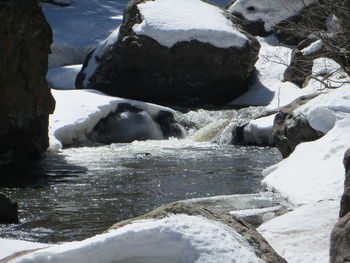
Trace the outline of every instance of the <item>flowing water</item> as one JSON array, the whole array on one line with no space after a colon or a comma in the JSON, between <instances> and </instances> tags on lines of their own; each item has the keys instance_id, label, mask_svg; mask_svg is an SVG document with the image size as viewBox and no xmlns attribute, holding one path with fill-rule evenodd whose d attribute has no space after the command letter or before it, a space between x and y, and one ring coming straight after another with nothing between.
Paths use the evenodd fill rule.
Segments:
<instances>
[{"instance_id":1,"label":"flowing water","mask_svg":"<svg viewBox=\"0 0 350 263\"><path fill-rule=\"evenodd\" d=\"M161 205L179 200L219 195L255 193L261 191L261 170L281 159L280 155L276 149L267 147L249 147L215 143L225 134L225 129L232 121L239 122L238 116L251 115L254 110L246 109L242 114L232 111L211 112L202 110L177 116L179 121L187 124L188 137L184 139L174 139L158 141L136 141L132 143L68 148L59 153L50 154L31 170L23 173L40 175L36 179L15 187L11 185L1 186L0 190L19 202L20 224L0 225L0 237L55 243L64 241L79 240L102 232L118 221L140 215Z\"/></svg>"}]
</instances>

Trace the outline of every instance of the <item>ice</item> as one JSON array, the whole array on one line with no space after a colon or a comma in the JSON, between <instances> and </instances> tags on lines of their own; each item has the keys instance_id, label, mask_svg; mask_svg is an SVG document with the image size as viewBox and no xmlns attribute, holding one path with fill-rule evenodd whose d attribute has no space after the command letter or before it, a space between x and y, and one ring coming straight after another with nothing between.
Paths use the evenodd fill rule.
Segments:
<instances>
[{"instance_id":1,"label":"ice","mask_svg":"<svg viewBox=\"0 0 350 263\"><path fill-rule=\"evenodd\" d=\"M178 42L196 40L209 43L217 47L225 48L232 47L243 47L249 39L237 30L229 19L224 15L224 11L219 8L199 0L158 0L156 1L149 1L142 3L137 6L142 16L142 23L134 25L133 29L136 34L141 35L146 35L156 40L163 46L171 47Z\"/></svg>"}]
</instances>

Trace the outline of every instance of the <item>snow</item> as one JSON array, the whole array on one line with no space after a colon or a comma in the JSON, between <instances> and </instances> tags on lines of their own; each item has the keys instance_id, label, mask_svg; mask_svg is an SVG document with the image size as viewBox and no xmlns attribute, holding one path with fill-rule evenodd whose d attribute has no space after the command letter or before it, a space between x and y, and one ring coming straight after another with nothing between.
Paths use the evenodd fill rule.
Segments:
<instances>
[{"instance_id":1,"label":"snow","mask_svg":"<svg viewBox=\"0 0 350 263\"><path fill-rule=\"evenodd\" d=\"M26 250L30 250L47 247L49 246L48 244L38 243L25 241L17 240L13 240L0 238L0 260L6 257L10 256L15 253Z\"/></svg>"},{"instance_id":2,"label":"snow","mask_svg":"<svg viewBox=\"0 0 350 263\"><path fill-rule=\"evenodd\" d=\"M268 116L260 118L250 121L243 131L244 141L247 143L263 145L273 145L272 131L275 114L273 114Z\"/></svg>"},{"instance_id":3,"label":"snow","mask_svg":"<svg viewBox=\"0 0 350 263\"><path fill-rule=\"evenodd\" d=\"M82 64L88 52L102 41L116 28L121 24L122 14L126 0L119 1L101 0L76 0L66 7L61 7L46 3L42 3L43 10L46 17L53 30L53 43L51 47L52 53L49 57L49 68L59 67L65 65Z\"/></svg>"},{"instance_id":4,"label":"snow","mask_svg":"<svg viewBox=\"0 0 350 263\"><path fill-rule=\"evenodd\" d=\"M312 94L318 91L318 87L311 85L302 89L290 82L285 82L283 74L289 63L292 50L292 48L287 46L281 45L277 39L273 36L264 38L258 37L261 47L259 55L259 59L256 65L256 75L254 83L250 89L246 93L230 102L230 104L238 106L254 105L255 106L266 106L266 110L275 110L280 107L284 106L301 96L305 95Z\"/></svg>"},{"instance_id":5,"label":"snow","mask_svg":"<svg viewBox=\"0 0 350 263\"><path fill-rule=\"evenodd\" d=\"M243 17L250 21L258 21L260 20L264 22L264 27L267 32L271 31L275 25L299 13L300 10L306 6L316 2L316 0L257 0L237 0L229 7L228 11L231 13L238 13L243 15Z\"/></svg>"},{"instance_id":6,"label":"snow","mask_svg":"<svg viewBox=\"0 0 350 263\"><path fill-rule=\"evenodd\" d=\"M316 52L317 51L321 48L323 44L322 40L318 40L312 43L308 46L301 50L301 51L304 56L307 56L311 54Z\"/></svg>"},{"instance_id":7,"label":"snow","mask_svg":"<svg viewBox=\"0 0 350 263\"><path fill-rule=\"evenodd\" d=\"M185 262L191 263L198 262L204 263L219 262L262 263L263 261L255 255L253 248L248 243L238 232L224 224L206 219L202 217L183 215L172 215L163 219L154 220L152 219L136 221L121 228L81 241L68 243L41 250L14 260L10 263L43 263L47 262L54 263L78 262L91 263L99 262L104 263L113 262L117 263L128 262L170 263Z\"/></svg>"},{"instance_id":8,"label":"snow","mask_svg":"<svg viewBox=\"0 0 350 263\"><path fill-rule=\"evenodd\" d=\"M87 136L93 129L100 119L104 118L111 112L115 110L120 103L128 103L133 106L145 111L144 114L149 115L150 119L155 117L159 111L167 111L174 112L171 109L153 104L115 97L107 96L99 92L92 90L52 90L52 93L56 101L56 108L54 113L50 117L49 131L50 137L50 144L49 151L56 151L60 148L60 144L64 145L79 142L83 142L87 140ZM138 122L135 125L132 129L137 129ZM160 132L160 127L155 132ZM159 125L153 122L153 125L157 126ZM123 117L128 118L128 116Z\"/></svg>"},{"instance_id":9,"label":"snow","mask_svg":"<svg viewBox=\"0 0 350 263\"><path fill-rule=\"evenodd\" d=\"M330 234L338 218L339 204L339 200L327 200L302 206L282 216L276 217L270 221L266 222L257 229L275 250L290 263L315 263L329 263Z\"/></svg>"},{"instance_id":10,"label":"snow","mask_svg":"<svg viewBox=\"0 0 350 263\"><path fill-rule=\"evenodd\" d=\"M223 48L234 47L243 47L248 40L248 38L237 30L229 19L226 18L223 10L210 4L197 0L159 0L155 1L148 1L137 5L142 17L142 23L134 25L133 29L136 34L149 36L157 41L162 45L167 47L171 47L179 42L186 41L197 40L201 42L209 43L217 47Z\"/></svg>"},{"instance_id":11,"label":"snow","mask_svg":"<svg viewBox=\"0 0 350 263\"><path fill-rule=\"evenodd\" d=\"M47 74L46 78L51 88L56 89L75 89L75 80L77 75L80 71L82 67L81 63L78 65L72 65L54 68L50 69Z\"/></svg>"}]
</instances>

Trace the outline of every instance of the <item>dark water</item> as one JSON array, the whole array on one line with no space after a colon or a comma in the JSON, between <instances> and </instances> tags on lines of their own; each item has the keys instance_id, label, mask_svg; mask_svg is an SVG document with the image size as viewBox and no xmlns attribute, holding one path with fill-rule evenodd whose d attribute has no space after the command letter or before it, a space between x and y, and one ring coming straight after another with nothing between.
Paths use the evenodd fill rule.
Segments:
<instances>
[{"instance_id":1,"label":"dark water","mask_svg":"<svg viewBox=\"0 0 350 263\"><path fill-rule=\"evenodd\" d=\"M87 147L67 149L59 154L50 154L34 169L28 172L41 174L44 178L28 182L20 187L3 186L0 190L19 202L20 214L20 225L0 225L0 237L54 243L64 241L79 240L104 231L110 226L118 221L140 215L163 204L183 199L228 194L234 194L255 193L261 190L260 182L262 169L280 160L280 156L276 149L270 148L248 147L242 147L204 143L195 143L184 140L137 142L129 144L118 144L100 147Z\"/></svg>"}]
</instances>

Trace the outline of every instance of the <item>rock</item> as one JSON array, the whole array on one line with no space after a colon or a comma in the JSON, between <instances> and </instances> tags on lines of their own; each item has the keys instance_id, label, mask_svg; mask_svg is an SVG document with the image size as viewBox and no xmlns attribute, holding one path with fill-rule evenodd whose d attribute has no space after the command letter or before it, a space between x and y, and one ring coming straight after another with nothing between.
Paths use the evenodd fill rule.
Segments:
<instances>
[{"instance_id":1,"label":"rock","mask_svg":"<svg viewBox=\"0 0 350 263\"><path fill-rule=\"evenodd\" d=\"M324 135L322 132L314 130L309 124L303 117L299 115L295 115L293 112L296 108L305 103L313 98L318 95L311 95L302 97L296 100L282 109L276 114L272 131L273 135L273 139L276 145L284 158L288 157L294 150L297 145L303 142L306 142L316 140L320 138Z\"/></svg>"},{"instance_id":2,"label":"rock","mask_svg":"<svg viewBox=\"0 0 350 263\"><path fill-rule=\"evenodd\" d=\"M327 51L322 47L322 43L318 42L317 38L311 36L311 37L301 42L297 47L292 50L291 59L290 63L284 73L284 80L289 81L295 84L301 88L305 87L308 83L309 78L312 74L313 63L314 59L327 56ZM311 51L311 45L319 45L319 47L315 47L312 51L308 52L307 49L308 47Z\"/></svg>"},{"instance_id":3,"label":"rock","mask_svg":"<svg viewBox=\"0 0 350 263\"><path fill-rule=\"evenodd\" d=\"M345 216L349 211L350 213L350 149L348 149L345 153L343 162L345 169L345 173L344 192L341 200L340 211L340 215L338 216L342 217Z\"/></svg>"},{"instance_id":4,"label":"rock","mask_svg":"<svg viewBox=\"0 0 350 263\"><path fill-rule=\"evenodd\" d=\"M127 103L120 103L115 111L111 113L97 123L88 137L90 141L108 144L113 143L125 143L137 140L157 140L172 137L183 137L183 133L180 125L175 122L172 112L160 111L153 120L151 115L145 111Z\"/></svg>"},{"instance_id":5,"label":"rock","mask_svg":"<svg viewBox=\"0 0 350 263\"><path fill-rule=\"evenodd\" d=\"M30 163L39 158L49 145L48 138L48 115L53 112L55 103L45 78L47 71L48 56L52 39L52 33L39 5L36 0L5 0L0 2L0 58L0 93L0 167L12 165L16 166Z\"/></svg>"},{"instance_id":6,"label":"rock","mask_svg":"<svg viewBox=\"0 0 350 263\"><path fill-rule=\"evenodd\" d=\"M2 193L0 193L0 224L6 224L17 223L19 222L18 215L18 205L17 203L13 201L4 194Z\"/></svg>"},{"instance_id":7,"label":"rock","mask_svg":"<svg viewBox=\"0 0 350 263\"><path fill-rule=\"evenodd\" d=\"M260 45L256 39L238 29L236 34L228 36L245 44L236 47L232 41L232 46L220 47L196 39L198 31L207 38L211 28L205 28L205 34L199 29L194 33L191 41L183 40L170 45L164 43L160 44L157 40L143 34L134 33L135 26L143 22L138 5L150 2L146 0L135 0L130 2L125 11L123 23L120 29L118 39L114 45L107 49L104 55L100 58L90 54L85 62L82 70L77 77L76 88L86 88L99 90L110 95L169 105L192 105L215 104L220 105L228 102L246 91L258 56ZM99 64L90 78L85 69L90 64ZM221 12L218 8L198 0L190 0L206 6ZM219 13L219 18L226 22L231 23L223 14ZM179 29L172 34L176 36L183 32ZM185 11L189 14L195 12L196 8ZM166 2L161 0L155 0L155 4ZM155 30L155 36L164 32ZM184 6L185 0L178 3ZM232 23L233 28L239 26ZM213 30L212 34L220 34ZM85 77L89 80L86 85ZM167 16L161 18L166 20ZM179 18L178 23L182 23Z\"/></svg>"},{"instance_id":8,"label":"rock","mask_svg":"<svg viewBox=\"0 0 350 263\"><path fill-rule=\"evenodd\" d=\"M350 246L349 248L350 240L350 204L350 147L346 152L344 156L345 177L344 188L344 192L341 200L340 209L339 220L335 226L332 231L331 237L330 256L330 263L339 263L350 262Z\"/></svg>"},{"instance_id":9,"label":"rock","mask_svg":"<svg viewBox=\"0 0 350 263\"><path fill-rule=\"evenodd\" d=\"M277 263L281 262L285 263L286 261L273 250L273 249L259 233L251 226L247 223L242 220L236 218L235 216L223 213L214 212L208 209L195 204L192 204L180 202L176 202L171 204L165 205L149 213L139 217L123 221L114 225L109 229L115 229L124 226L133 222L133 221L145 219L161 219L173 214L184 214L194 216L198 216L206 218L215 221L220 222L237 231L248 243L254 250L256 255L263 260L263 262Z\"/></svg>"}]
</instances>

